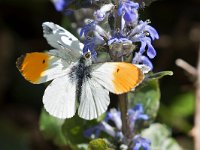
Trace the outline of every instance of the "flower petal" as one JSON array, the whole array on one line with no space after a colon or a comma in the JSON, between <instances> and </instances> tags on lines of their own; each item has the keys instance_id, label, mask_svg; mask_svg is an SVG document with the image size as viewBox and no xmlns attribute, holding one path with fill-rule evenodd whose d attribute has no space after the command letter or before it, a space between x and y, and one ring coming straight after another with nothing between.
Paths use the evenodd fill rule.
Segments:
<instances>
[{"instance_id":1,"label":"flower petal","mask_svg":"<svg viewBox=\"0 0 200 150\"><path fill-rule=\"evenodd\" d=\"M146 43L148 44L147 54L150 59L151 57L151 59L155 57L156 56L156 52L154 48L153 47L150 42Z\"/></svg>"}]
</instances>

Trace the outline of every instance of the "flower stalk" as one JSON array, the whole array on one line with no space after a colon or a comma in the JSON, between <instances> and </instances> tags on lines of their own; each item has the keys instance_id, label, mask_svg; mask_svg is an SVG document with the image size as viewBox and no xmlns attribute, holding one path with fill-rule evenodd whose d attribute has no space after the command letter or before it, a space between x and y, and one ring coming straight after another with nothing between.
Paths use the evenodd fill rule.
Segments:
<instances>
[{"instance_id":1,"label":"flower stalk","mask_svg":"<svg viewBox=\"0 0 200 150\"><path fill-rule=\"evenodd\" d=\"M121 94L117 96L118 98L118 102L119 108L121 112L122 128L122 132L125 138L124 142L125 141L128 143L124 143L128 145L129 145L128 141L130 140L128 140L130 137L130 133L128 123L128 111L127 113L128 108L128 104L127 93L123 94ZM121 31L121 27L122 15L118 15L119 0L116 0L115 5L115 32L117 33ZM123 58L123 56L120 57L122 58L117 58L121 60L115 60L118 61L124 61Z\"/></svg>"},{"instance_id":2,"label":"flower stalk","mask_svg":"<svg viewBox=\"0 0 200 150\"><path fill-rule=\"evenodd\" d=\"M121 28L121 20L122 16L120 15L118 15L118 14L119 0L116 0L115 3L115 30L116 32L120 32Z\"/></svg>"},{"instance_id":3,"label":"flower stalk","mask_svg":"<svg viewBox=\"0 0 200 150\"><path fill-rule=\"evenodd\" d=\"M128 121L127 109L128 111L128 105L127 94L120 94L122 95L118 95L118 102L121 113L122 127L122 132L124 135L126 139L128 139L130 137L129 132L130 134L129 130ZM124 140L127 141L128 141L128 140ZM127 142L126 144L128 144Z\"/></svg>"}]
</instances>

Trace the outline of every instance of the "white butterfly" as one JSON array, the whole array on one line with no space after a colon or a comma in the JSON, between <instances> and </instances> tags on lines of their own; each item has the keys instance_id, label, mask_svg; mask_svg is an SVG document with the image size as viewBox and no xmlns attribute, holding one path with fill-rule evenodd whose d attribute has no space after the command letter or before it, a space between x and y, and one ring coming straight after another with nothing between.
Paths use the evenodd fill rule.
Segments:
<instances>
[{"instance_id":1,"label":"white butterfly","mask_svg":"<svg viewBox=\"0 0 200 150\"><path fill-rule=\"evenodd\" d=\"M89 53L82 55L83 44L74 36L63 28L51 22L46 22L42 24L43 28L44 36L46 38L48 43L55 49L42 53L38 52L28 53L17 59L17 66L23 77L32 83L38 84L53 80L45 90L43 98L44 108L52 115L58 118L64 119L73 117L78 109L78 115L82 118L89 120L96 118L103 114L107 109L110 102L109 93L110 92L117 94L121 94L129 91L137 86L144 78L143 69L133 64L121 62L109 62L96 64L92 64Z\"/></svg>"}]
</instances>

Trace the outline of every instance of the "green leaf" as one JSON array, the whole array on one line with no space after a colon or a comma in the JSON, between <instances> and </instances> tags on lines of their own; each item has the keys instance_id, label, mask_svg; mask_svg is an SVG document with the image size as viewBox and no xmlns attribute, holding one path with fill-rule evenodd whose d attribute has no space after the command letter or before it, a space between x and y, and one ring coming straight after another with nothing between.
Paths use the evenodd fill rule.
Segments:
<instances>
[{"instance_id":1,"label":"green leaf","mask_svg":"<svg viewBox=\"0 0 200 150\"><path fill-rule=\"evenodd\" d=\"M148 139L151 141L151 150L182 150L182 149L178 143L177 144L176 140L171 137L171 133L168 128L164 125L158 123L154 123L156 124L153 124L148 128L142 131L141 136Z\"/></svg>"},{"instance_id":2,"label":"green leaf","mask_svg":"<svg viewBox=\"0 0 200 150\"><path fill-rule=\"evenodd\" d=\"M191 131L192 125L188 119L189 117L193 115L194 111L195 101L195 95L194 91L190 91L182 93L181 93L177 95L173 98L170 100L173 102L172 104L167 106L163 105L161 105L161 108L159 112L159 116L163 122L164 122L170 126L172 126L180 131L187 133L188 133L190 129ZM167 114L171 117L166 117L166 115ZM175 120L177 121L174 121Z\"/></svg>"},{"instance_id":3,"label":"green leaf","mask_svg":"<svg viewBox=\"0 0 200 150\"><path fill-rule=\"evenodd\" d=\"M90 142L88 146L88 150L109 150L108 144L105 142L105 140L98 138L100 139L96 139L91 141Z\"/></svg>"},{"instance_id":4,"label":"green leaf","mask_svg":"<svg viewBox=\"0 0 200 150\"><path fill-rule=\"evenodd\" d=\"M152 120L156 117L158 109L159 109L160 99L160 91L159 87L158 80L150 80L148 81L147 81L143 84L139 86L141 87L136 88L136 90L128 93L129 107L132 108L137 104L140 103L142 104L145 112L150 118Z\"/></svg>"},{"instance_id":5,"label":"green leaf","mask_svg":"<svg viewBox=\"0 0 200 150\"><path fill-rule=\"evenodd\" d=\"M39 123L39 127L45 138L48 139L53 140L57 145L62 146L67 145L68 143L65 138L62 132L62 126L64 122L64 120L58 119L50 115L43 109L41 113Z\"/></svg>"},{"instance_id":6,"label":"green leaf","mask_svg":"<svg viewBox=\"0 0 200 150\"><path fill-rule=\"evenodd\" d=\"M76 115L72 118L68 119L67 118L63 125L62 131L66 140L69 141L70 144L75 145L79 144L88 143L89 141L89 139L85 138L84 135L84 131L89 128L96 125L101 120L103 120L104 116L105 115L103 115L97 119L89 121L90 120L85 120L81 118Z\"/></svg>"},{"instance_id":7,"label":"green leaf","mask_svg":"<svg viewBox=\"0 0 200 150\"><path fill-rule=\"evenodd\" d=\"M86 123L86 121L82 119L76 115L76 116L72 117L74 118L66 119L66 120L63 126L63 132L66 139L72 144L77 144L90 142L83 136L84 130L83 126L84 127Z\"/></svg>"},{"instance_id":8,"label":"green leaf","mask_svg":"<svg viewBox=\"0 0 200 150\"><path fill-rule=\"evenodd\" d=\"M148 74L147 77L147 78L151 80L154 79L159 79L163 77L168 75L171 76L173 75L173 72L171 71L161 71L163 72L152 73Z\"/></svg>"},{"instance_id":9,"label":"green leaf","mask_svg":"<svg viewBox=\"0 0 200 150\"><path fill-rule=\"evenodd\" d=\"M141 103L143 106L145 113L150 117L150 121L153 121L157 115L160 103L160 92L158 79L159 79L167 75L173 75L173 72L171 71L161 71L163 72L154 73L150 73L146 75L146 80L144 80L142 84L138 87L137 87L135 91L131 92L128 93L129 107L132 108L138 103Z\"/></svg>"}]
</instances>

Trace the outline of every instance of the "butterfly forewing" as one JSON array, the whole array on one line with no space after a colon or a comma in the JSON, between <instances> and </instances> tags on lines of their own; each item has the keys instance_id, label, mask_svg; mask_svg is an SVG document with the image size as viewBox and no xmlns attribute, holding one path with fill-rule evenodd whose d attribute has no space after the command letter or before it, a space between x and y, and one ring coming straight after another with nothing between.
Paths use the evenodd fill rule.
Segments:
<instances>
[{"instance_id":1,"label":"butterfly forewing","mask_svg":"<svg viewBox=\"0 0 200 150\"><path fill-rule=\"evenodd\" d=\"M16 64L19 70L26 80L30 81L32 83L37 84L41 83L46 82L59 77L65 75L68 70L68 66L71 64L70 55L69 57L65 51L65 56L68 61L67 61L62 58L58 56L62 54L60 53L64 51L57 51L51 50L51 51L44 53L37 52L29 53L26 54L18 58ZM64 55L63 52L62 55Z\"/></svg>"},{"instance_id":2,"label":"butterfly forewing","mask_svg":"<svg viewBox=\"0 0 200 150\"><path fill-rule=\"evenodd\" d=\"M49 44L53 47L59 50L65 50L69 52L69 53L75 57L79 58L81 56L83 47L84 45L73 35L68 31L58 25L51 22L45 22L42 24L43 28L43 32L44 36Z\"/></svg>"}]
</instances>

